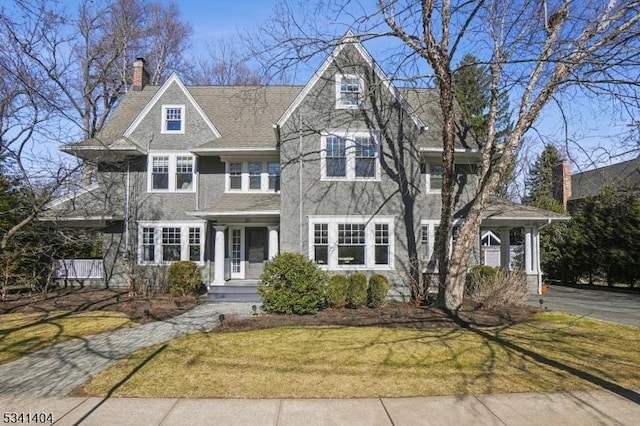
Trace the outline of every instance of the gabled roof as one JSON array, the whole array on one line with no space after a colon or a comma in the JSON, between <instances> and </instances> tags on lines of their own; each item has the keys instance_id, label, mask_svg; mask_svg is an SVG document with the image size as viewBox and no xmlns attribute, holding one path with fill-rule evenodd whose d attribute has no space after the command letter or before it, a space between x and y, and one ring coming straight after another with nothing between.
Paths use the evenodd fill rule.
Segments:
<instances>
[{"instance_id":1,"label":"gabled roof","mask_svg":"<svg viewBox=\"0 0 640 426\"><path fill-rule=\"evenodd\" d=\"M190 93L175 72L174 72L160 88L153 97L139 113L134 120L126 130L123 135L125 137L129 137L146 116L149 112L162 97L166 91L171 85L176 84L182 91L204 121L217 138L221 137L220 133Z\"/></svg>"},{"instance_id":2,"label":"gabled roof","mask_svg":"<svg viewBox=\"0 0 640 426\"><path fill-rule=\"evenodd\" d=\"M635 159L571 175L572 189L570 200L575 200L596 195L607 185L621 186L625 185L636 186L640 187L640 156Z\"/></svg>"},{"instance_id":3,"label":"gabled roof","mask_svg":"<svg viewBox=\"0 0 640 426\"><path fill-rule=\"evenodd\" d=\"M327 71L346 46L350 45L354 47L364 60L373 70L376 76L389 91L398 101L410 116L412 120L418 128L423 129L428 128L422 120L405 99L398 89L393 84L390 80L357 38L353 32L349 31L341 38L336 47L333 51L325 60L295 99L278 120L276 126L281 127L291 116L311 90Z\"/></svg>"}]
</instances>

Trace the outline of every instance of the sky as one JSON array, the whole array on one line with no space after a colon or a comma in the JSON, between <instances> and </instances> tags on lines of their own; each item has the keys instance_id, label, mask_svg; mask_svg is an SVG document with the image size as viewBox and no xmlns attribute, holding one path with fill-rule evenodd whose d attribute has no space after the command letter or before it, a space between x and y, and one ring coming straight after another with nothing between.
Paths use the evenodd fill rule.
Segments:
<instances>
[{"instance_id":1,"label":"sky","mask_svg":"<svg viewBox=\"0 0 640 426\"><path fill-rule=\"evenodd\" d=\"M617 148L618 139L621 134L628 134L630 122L628 118L615 115L613 108L593 103L591 99L578 93L563 94L570 99L562 114L556 107L550 106L544 109L534 129L527 134L530 144L528 156L533 160L543 144L552 142L568 153L575 172L628 159L629 155L618 155L625 152L625 148ZM192 52L196 53L208 40L237 37L238 32L249 31L264 23L271 17L278 0L246 0L209 2L205 0L187 0L179 3L183 18L192 24L194 31ZM570 121L569 138L567 139L562 118L563 113ZM294 83L304 84L312 71L306 70ZM376 45L365 44L376 59Z\"/></svg>"},{"instance_id":2,"label":"sky","mask_svg":"<svg viewBox=\"0 0 640 426\"><path fill-rule=\"evenodd\" d=\"M192 44L188 55L197 56L205 52L207 43L214 42L219 39L238 39L238 34L253 30L258 26L265 24L275 11L278 0L184 0L178 2L182 20L190 23L193 29ZM623 152L623 149L614 149L618 134L629 131L629 120L623 117L618 117L605 107L592 103L589 99L574 93L566 95L572 97L565 112L571 124L569 139L566 149L573 164L574 172L621 161L629 157L611 157L611 152L616 153ZM534 129L527 134L530 147L525 147L526 160L533 161L541 150L544 143L553 143L562 147L566 140L560 110L551 106L544 109ZM304 71L295 78L294 83L303 84L310 78L316 64L310 67L301 67ZM377 51L381 48L380 44L365 43L365 47L370 50L375 59L381 60ZM62 3L71 9L79 0L62 0ZM0 0L1 4L11 0ZM295 4L298 0L292 0L290 4Z\"/></svg>"}]
</instances>

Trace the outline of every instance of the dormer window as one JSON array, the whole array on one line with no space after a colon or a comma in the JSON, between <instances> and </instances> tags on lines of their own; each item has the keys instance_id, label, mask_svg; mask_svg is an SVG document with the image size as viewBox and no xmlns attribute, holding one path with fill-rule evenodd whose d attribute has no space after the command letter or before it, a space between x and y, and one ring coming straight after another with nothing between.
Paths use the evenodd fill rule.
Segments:
<instances>
[{"instance_id":1,"label":"dormer window","mask_svg":"<svg viewBox=\"0 0 640 426\"><path fill-rule=\"evenodd\" d=\"M162 107L162 133L184 133L184 105L166 105Z\"/></svg>"},{"instance_id":2,"label":"dormer window","mask_svg":"<svg viewBox=\"0 0 640 426\"><path fill-rule=\"evenodd\" d=\"M345 74L343 75L338 75L336 81L336 108L341 109L345 109L358 108L362 102L363 88L363 81L358 75L349 75Z\"/></svg>"}]
</instances>

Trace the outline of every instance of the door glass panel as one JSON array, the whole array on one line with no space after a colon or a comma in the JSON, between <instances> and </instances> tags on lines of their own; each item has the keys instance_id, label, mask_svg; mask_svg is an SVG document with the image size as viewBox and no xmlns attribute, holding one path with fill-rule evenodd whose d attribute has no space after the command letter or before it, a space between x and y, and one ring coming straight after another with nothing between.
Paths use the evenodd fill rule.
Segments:
<instances>
[{"instance_id":1,"label":"door glass panel","mask_svg":"<svg viewBox=\"0 0 640 426\"><path fill-rule=\"evenodd\" d=\"M232 229L232 273L241 273L241 229Z\"/></svg>"}]
</instances>

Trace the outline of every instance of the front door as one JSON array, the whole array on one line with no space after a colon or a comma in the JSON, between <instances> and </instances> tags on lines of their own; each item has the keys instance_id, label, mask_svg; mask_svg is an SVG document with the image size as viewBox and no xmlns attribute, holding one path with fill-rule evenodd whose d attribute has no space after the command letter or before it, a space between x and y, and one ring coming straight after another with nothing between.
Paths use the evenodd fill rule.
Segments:
<instances>
[{"instance_id":1,"label":"front door","mask_svg":"<svg viewBox=\"0 0 640 426\"><path fill-rule=\"evenodd\" d=\"M247 263L246 278L253 279L259 278L263 270L264 262L267 258L268 255L267 232L266 228L246 228L246 255Z\"/></svg>"}]
</instances>

